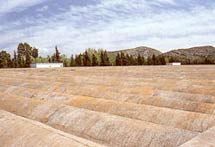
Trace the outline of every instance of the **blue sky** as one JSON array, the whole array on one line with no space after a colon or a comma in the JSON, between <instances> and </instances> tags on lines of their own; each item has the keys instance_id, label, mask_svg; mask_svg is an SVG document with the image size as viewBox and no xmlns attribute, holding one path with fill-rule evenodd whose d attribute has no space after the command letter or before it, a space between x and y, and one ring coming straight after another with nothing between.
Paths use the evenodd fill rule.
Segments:
<instances>
[{"instance_id":1,"label":"blue sky","mask_svg":"<svg viewBox=\"0 0 215 147\"><path fill-rule=\"evenodd\" d=\"M88 48L103 48L109 50L116 50L141 46L147 46L159 49L164 52L172 49L203 45L215 45L215 0L0 0L0 49L4 49L10 52L16 49L19 42L27 42L40 49L40 55L46 55L52 53L56 44L60 48L61 52L68 55L79 53Z\"/></svg>"}]
</instances>

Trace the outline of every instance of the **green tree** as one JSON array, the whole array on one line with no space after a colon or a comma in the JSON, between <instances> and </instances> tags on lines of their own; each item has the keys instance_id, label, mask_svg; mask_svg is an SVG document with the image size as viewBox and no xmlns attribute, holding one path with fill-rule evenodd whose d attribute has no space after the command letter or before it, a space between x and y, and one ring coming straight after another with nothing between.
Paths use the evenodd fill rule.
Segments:
<instances>
[{"instance_id":1,"label":"green tree","mask_svg":"<svg viewBox=\"0 0 215 147\"><path fill-rule=\"evenodd\" d=\"M101 61L100 59L100 65L103 66L110 66L110 63L109 58L107 52L108 51L101 51L100 57Z\"/></svg>"},{"instance_id":2,"label":"green tree","mask_svg":"<svg viewBox=\"0 0 215 147\"><path fill-rule=\"evenodd\" d=\"M47 59L49 63L52 63L52 60L50 56L48 54Z\"/></svg>"},{"instance_id":3,"label":"green tree","mask_svg":"<svg viewBox=\"0 0 215 147\"><path fill-rule=\"evenodd\" d=\"M131 55L129 57L129 65L137 65L137 62L135 58Z\"/></svg>"},{"instance_id":4,"label":"green tree","mask_svg":"<svg viewBox=\"0 0 215 147\"><path fill-rule=\"evenodd\" d=\"M18 67L18 63L16 51L14 51L14 56L12 60L13 66L13 68L17 68Z\"/></svg>"},{"instance_id":5,"label":"green tree","mask_svg":"<svg viewBox=\"0 0 215 147\"><path fill-rule=\"evenodd\" d=\"M18 62L18 67L29 67L31 62L32 53L33 51L31 46L27 43L19 43L18 48L17 46L18 60L17 58Z\"/></svg>"},{"instance_id":6,"label":"green tree","mask_svg":"<svg viewBox=\"0 0 215 147\"><path fill-rule=\"evenodd\" d=\"M210 58L206 57L205 58L203 64L213 64L213 62L208 59Z\"/></svg>"},{"instance_id":7,"label":"green tree","mask_svg":"<svg viewBox=\"0 0 215 147\"><path fill-rule=\"evenodd\" d=\"M56 54L54 53L51 57L51 62L53 63L57 62L56 59Z\"/></svg>"},{"instance_id":8,"label":"green tree","mask_svg":"<svg viewBox=\"0 0 215 147\"><path fill-rule=\"evenodd\" d=\"M104 53L105 52L101 51L100 56L100 66L104 66L105 62L104 59L105 61L104 57Z\"/></svg>"},{"instance_id":9,"label":"green tree","mask_svg":"<svg viewBox=\"0 0 215 147\"><path fill-rule=\"evenodd\" d=\"M8 68L12 66L11 57L10 59L10 54L5 51L1 51L0 54L0 68Z\"/></svg>"},{"instance_id":10,"label":"green tree","mask_svg":"<svg viewBox=\"0 0 215 147\"><path fill-rule=\"evenodd\" d=\"M71 67L75 66L75 60L73 56L74 55L71 55L70 62L70 67Z\"/></svg>"},{"instance_id":11,"label":"green tree","mask_svg":"<svg viewBox=\"0 0 215 147\"><path fill-rule=\"evenodd\" d=\"M156 57L153 53L152 60L152 65L156 65L157 63Z\"/></svg>"},{"instance_id":12,"label":"green tree","mask_svg":"<svg viewBox=\"0 0 215 147\"><path fill-rule=\"evenodd\" d=\"M121 62L123 63L120 63L124 66L128 65L128 60L127 55L125 55L122 51L121 53Z\"/></svg>"},{"instance_id":13,"label":"green tree","mask_svg":"<svg viewBox=\"0 0 215 147\"><path fill-rule=\"evenodd\" d=\"M169 63L175 62L174 56L173 58L172 55L169 59Z\"/></svg>"},{"instance_id":14,"label":"green tree","mask_svg":"<svg viewBox=\"0 0 215 147\"><path fill-rule=\"evenodd\" d=\"M67 59L63 59L63 63L64 67L69 67Z\"/></svg>"},{"instance_id":15,"label":"green tree","mask_svg":"<svg viewBox=\"0 0 215 147\"><path fill-rule=\"evenodd\" d=\"M26 59L25 63L25 67L30 67L31 62L32 63L31 59L31 55L30 50L26 50L26 54L25 52L26 56L25 59Z\"/></svg>"},{"instance_id":16,"label":"green tree","mask_svg":"<svg viewBox=\"0 0 215 147\"><path fill-rule=\"evenodd\" d=\"M90 57L87 51L85 51L83 55L83 65L86 66L91 66L91 62Z\"/></svg>"},{"instance_id":17,"label":"green tree","mask_svg":"<svg viewBox=\"0 0 215 147\"><path fill-rule=\"evenodd\" d=\"M152 65L153 64L152 59L150 56L148 56L147 61L147 65Z\"/></svg>"},{"instance_id":18,"label":"green tree","mask_svg":"<svg viewBox=\"0 0 215 147\"><path fill-rule=\"evenodd\" d=\"M144 57L143 59L142 56L141 57L139 53L137 59L138 65L143 65L144 63L144 59L143 61Z\"/></svg>"},{"instance_id":19,"label":"green tree","mask_svg":"<svg viewBox=\"0 0 215 147\"><path fill-rule=\"evenodd\" d=\"M122 65L121 62L121 56L118 52L115 60L116 67L117 66L121 66Z\"/></svg>"},{"instance_id":20,"label":"green tree","mask_svg":"<svg viewBox=\"0 0 215 147\"><path fill-rule=\"evenodd\" d=\"M39 52L38 54L38 49L34 48L32 51L32 57L35 58L33 59L38 58Z\"/></svg>"},{"instance_id":21,"label":"green tree","mask_svg":"<svg viewBox=\"0 0 215 147\"><path fill-rule=\"evenodd\" d=\"M80 54L78 55L76 55L75 60L76 67L77 66L82 66L82 55Z\"/></svg>"},{"instance_id":22,"label":"green tree","mask_svg":"<svg viewBox=\"0 0 215 147\"><path fill-rule=\"evenodd\" d=\"M19 43L17 50L18 56L18 67L24 67L25 64L24 63L25 49L24 44L23 43Z\"/></svg>"},{"instance_id":23,"label":"green tree","mask_svg":"<svg viewBox=\"0 0 215 147\"><path fill-rule=\"evenodd\" d=\"M164 56L161 56L159 59L159 64L162 65L166 65L166 61Z\"/></svg>"},{"instance_id":24,"label":"green tree","mask_svg":"<svg viewBox=\"0 0 215 147\"><path fill-rule=\"evenodd\" d=\"M92 66L98 66L98 61L96 56L95 55L94 53L92 56Z\"/></svg>"},{"instance_id":25,"label":"green tree","mask_svg":"<svg viewBox=\"0 0 215 147\"><path fill-rule=\"evenodd\" d=\"M55 50L55 55L54 53L55 57L55 60L54 61L58 63L61 62L60 53L56 45Z\"/></svg>"}]
</instances>

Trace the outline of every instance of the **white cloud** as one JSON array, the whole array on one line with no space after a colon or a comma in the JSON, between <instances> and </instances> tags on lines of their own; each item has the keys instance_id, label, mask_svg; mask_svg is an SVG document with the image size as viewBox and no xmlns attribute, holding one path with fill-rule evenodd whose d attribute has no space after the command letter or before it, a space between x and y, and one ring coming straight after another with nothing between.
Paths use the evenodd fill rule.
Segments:
<instances>
[{"instance_id":1,"label":"white cloud","mask_svg":"<svg viewBox=\"0 0 215 147\"><path fill-rule=\"evenodd\" d=\"M31 6L44 2L46 0L0 0L0 14L4 14L10 12L14 12L19 11Z\"/></svg>"},{"instance_id":2,"label":"white cloud","mask_svg":"<svg viewBox=\"0 0 215 147\"><path fill-rule=\"evenodd\" d=\"M42 7L37 9L38 12L43 12L48 10L49 9L48 5L46 5Z\"/></svg>"},{"instance_id":3,"label":"white cloud","mask_svg":"<svg viewBox=\"0 0 215 147\"><path fill-rule=\"evenodd\" d=\"M152 3L154 1L158 3L163 3L175 5L176 4L176 0L152 0Z\"/></svg>"},{"instance_id":4,"label":"white cloud","mask_svg":"<svg viewBox=\"0 0 215 147\"><path fill-rule=\"evenodd\" d=\"M174 48L181 48L199 45L206 45L210 44L214 45L215 39L215 22L214 18L215 14L215 7L207 8L200 6L187 11L181 9L177 10L161 10L158 14L150 4L154 5L155 3L177 5L176 1L172 0L155 0L149 2L145 0L140 1L130 0L118 0L120 1L113 0L107 1L103 0L101 4L82 7L80 6L71 6L70 10L54 16L49 19L44 18L37 21L37 26L16 30L12 30L3 34L1 40L2 42L16 45L22 41L26 41L37 47L41 48L41 53L44 55L53 51L55 45L58 45L62 49L61 51L69 55L72 53L78 53L89 47L94 48L105 48L110 50L134 47L144 45L154 47L159 49L163 52Z\"/></svg>"}]
</instances>

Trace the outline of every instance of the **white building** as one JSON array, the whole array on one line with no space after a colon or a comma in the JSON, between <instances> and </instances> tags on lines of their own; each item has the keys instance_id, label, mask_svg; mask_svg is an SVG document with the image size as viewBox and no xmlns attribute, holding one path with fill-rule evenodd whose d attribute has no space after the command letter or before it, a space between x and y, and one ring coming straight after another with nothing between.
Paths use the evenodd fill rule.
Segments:
<instances>
[{"instance_id":1,"label":"white building","mask_svg":"<svg viewBox=\"0 0 215 147\"><path fill-rule=\"evenodd\" d=\"M167 63L167 65L180 66L182 64L179 62L174 62L170 63Z\"/></svg>"},{"instance_id":2,"label":"white building","mask_svg":"<svg viewBox=\"0 0 215 147\"><path fill-rule=\"evenodd\" d=\"M31 64L30 67L33 68L62 68L63 67L63 63L33 63L35 64Z\"/></svg>"}]
</instances>

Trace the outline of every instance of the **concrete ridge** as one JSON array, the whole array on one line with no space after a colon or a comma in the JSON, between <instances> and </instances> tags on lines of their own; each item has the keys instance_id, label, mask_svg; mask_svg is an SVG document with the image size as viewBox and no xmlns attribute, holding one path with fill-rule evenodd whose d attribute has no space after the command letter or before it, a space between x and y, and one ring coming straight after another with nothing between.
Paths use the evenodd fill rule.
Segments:
<instances>
[{"instance_id":1,"label":"concrete ridge","mask_svg":"<svg viewBox=\"0 0 215 147\"><path fill-rule=\"evenodd\" d=\"M46 103L42 101L36 101L32 99L27 98L23 99L17 98L5 98L0 104L0 108L31 119L37 120L41 122L45 123L53 127L64 131L68 133L74 134L92 141L98 141L98 143L107 144L111 146L130 146L135 143L138 146L145 146L150 142L156 146L162 142L162 146L165 146L167 139L169 144L175 144L175 143L179 145L190 139L199 133L169 127L142 121L134 120L127 118L121 117L99 112L97 112L70 106L61 107L61 105L57 104ZM125 137L134 140L131 142L123 142ZM147 136L147 134L153 135L154 140L150 140L153 138ZM141 142L132 142L137 139ZM161 142L157 141L158 137ZM112 135L108 135L110 132Z\"/></svg>"},{"instance_id":2,"label":"concrete ridge","mask_svg":"<svg viewBox=\"0 0 215 147\"><path fill-rule=\"evenodd\" d=\"M49 126L43 124L36 121L30 120L13 114L0 109L0 123L1 121L0 130L0 136L5 134L6 133L8 135L3 138L1 136L0 139L1 145L12 146L20 146L26 147L30 145L37 146L51 146L49 147L57 146L55 147L64 146L86 146L96 147L103 146L98 144L97 144L85 139L80 138L53 128ZM20 136L15 137L13 133L17 133L22 134L22 138L20 138ZM42 137L48 140L44 141ZM25 128L22 124L22 123L26 125ZM8 131L7 127L11 129ZM15 138L9 138L13 136ZM60 141L58 141L54 139L58 139ZM30 133L34 135L27 134Z\"/></svg>"},{"instance_id":3,"label":"concrete ridge","mask_svg":"<svg viewBox=\"0 0 215 147\"><path fill-rule=\"evenodd\" d=\"M36 70L28 69L21 69L1 70L0 75L0 108L25 118L30 121L37 121L73 136L80 136L80 142L84 141L94 142L99 145L118 146L128 147L133 146L162 146L175 147L193 140L199 140L202 146L204 142L214 144L210 135L203 135L209 131L215 126L215 76L215 70L214 66L206 66L182 66L178 67L164 66L101 67L85 68L64 68L59 70L51 69ZM1 144L8 146L16 139L20 141L24 137L24 143L29 142L37 146L37 139L48 144L51 137L46 138L48 133L47 130L34 125L24 125L29 122L21 121L16 117L11 121L1 121L0 126L5 126L0 137ZM51 140L56 144L61 141L62 136L58 134L56 138ZM11 139L7 139L7 134L11 135ZM27 139L19 132L26 134ZM37 127L41 131L34 131ZM31 126L34 128L31 134ZM76 142L71 139L67 140Z\"/></svg>"}]
</instances>

